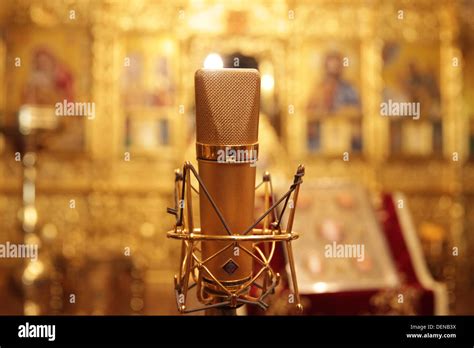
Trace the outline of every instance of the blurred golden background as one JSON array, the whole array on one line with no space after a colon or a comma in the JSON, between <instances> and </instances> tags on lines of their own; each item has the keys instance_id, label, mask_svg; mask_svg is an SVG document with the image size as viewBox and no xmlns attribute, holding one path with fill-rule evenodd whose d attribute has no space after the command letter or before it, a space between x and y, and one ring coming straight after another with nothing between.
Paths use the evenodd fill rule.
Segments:
<instances>
[{"instance_id":1,"label":"blurred golden background","mask_svg":"<svg viewBox=\"0 0 474 348\"><path fill-rule=\"evenodd\" d=\"M374 194L384 191L405 193L428 266L435 279L447 284L450 313L474 315L474 237L474 2L469 0L371 1L304 1L290 0L262 1L44 0L4 0L0 7L0 242L35 243L40 245L39 262L34 263L19 259L0 259L0 314L176 314L172 278L178 262L179 246L166 238L165 232L170 229L174 220L166 214L166 207L173 205L173 170L194 157L194 71L205 64L234 66L258 64L262 79L260 140L263 156L259 166L271 171L276 182L288 183L298 163L306 163L306 182L320 178L346 178L360 183ZM421 105L421 118L413 123L412 118L381 117L379 104L390 99L418 101ZM47 114L65 100L93 105L95 112L88 117L63 117L49 122Z\"/></svg>"}]
</instances>

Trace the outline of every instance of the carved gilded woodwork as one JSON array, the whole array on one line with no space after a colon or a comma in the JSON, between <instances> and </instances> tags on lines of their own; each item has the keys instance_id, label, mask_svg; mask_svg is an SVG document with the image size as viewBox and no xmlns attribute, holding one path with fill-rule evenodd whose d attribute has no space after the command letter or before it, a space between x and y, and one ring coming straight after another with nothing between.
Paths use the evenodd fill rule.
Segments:
<instances>
[{"instance_id":1,"label":"carved gilded woodwork","mask_svg":"<svg viewBox=\"0 0 474 348\"><path fill-rule=\"evenodd\" d=\"M359 180L372 190L404 191L409 194L408 202L418 227L428 221L441 225L446 232L446 243L450 246L461 245L466 240L471 251L473 242L465 238L473 228L474 165L468 161L468 120L462 105L463 58L459 40L462 26L470 28L465 35L470 43L474 43L472 9L463 7L460 1L439 2L434 0L369 1L253 1L251 8L243 1L228 1L224 6L217 1L205 2L205 6L193 1L52 0L20 0L6 2L0 13L0 27L2 31L14 26L55 30L67 28L84 31L90 43L86 54L91 57L88 74L90 98L96 105L96 119L85 122L85 153L65 156L54 153L40 153L38 159L38 205L40 234L54 251L75 260L88 253L99 254L99 250L88 246L91 241L110 250L112 256L122 252L125 243L141 251L133 257L143 266L172 270L176 256L173 244L165 242L164 232L170 221L163 208L171 203L173 169L181 164L188 142L193 109L193 72L211 50L228 55L237 50L267 62L274 74L281 129L280 139L293 162L290 167L302 161L306 162L307 178L340 177ZM422 159L390 159L389 121L380 117L380 105L383 86L382 71L382 48L388 39L415 44L423 43L439 47L440 75L443 121L443 144L442 159L432 156ZM363 144L363 153L344 162L342 157L312 156L305 150L306 128L305 102L302 92L308 81L306 68L301 65L302 51L325 41L355 42L359 50ZM125 118L120 92L120 84L128 41L145 36L171 39L176 46L176 94L170 115L173 144L169 152L137 156L132 150L129 162L124 159L126 149L123 145ZM0 145L0 229L10 240L21 236L17 215L21 202L21 163L16 161L11 147ZM10 75L10 69L4 55L9 49L3 36L0 40L0 77ZM6 85L0 86L0 111L6 111ZM462 265L464 254L446 265L448 274L456 262ZM77 209L73 211L67 206L70 199L76 199ZM404 15L403 25L397 15L401 9ZM459 58L459 66L453 66L452 58ZM458 154L458 161L452 161L454 151ZM184 114L179 113L180 105L184 105ZM279 170L286 171L284 162Z\"/></svg>"}]
</instances>

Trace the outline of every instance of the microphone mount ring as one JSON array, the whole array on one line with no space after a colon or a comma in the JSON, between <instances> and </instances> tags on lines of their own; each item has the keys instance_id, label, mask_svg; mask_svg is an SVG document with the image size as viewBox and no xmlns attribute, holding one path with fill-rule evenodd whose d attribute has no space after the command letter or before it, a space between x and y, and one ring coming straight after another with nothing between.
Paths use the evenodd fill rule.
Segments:
<instances>
[{"instance_id":1,"label":"microphone mount ring","mask_svg":"<svg viewBox=\"0 0 474 348\"><path fill-rule=\"evenodd\" d=\"M175 276L175 285L177 308L182 313L187 313L218 308L236 308L244 304L255 305L264 310L270 306L263 300L273 293L280 280L280 275L271 268L271 263L277 243L282 243L287 255L290 271L291 281L296 301L296 307L301 313L303 309L299 294L291 242L300 236L292 230L299 190L304 174L304 167L299 165L292 184L287 192L277 201L270 206L273 196L270 174L266 172L263 179L262 184L257 185L256 190L261 186L265 187L265 207L269 207L243 234L233 234L198 173L191 163L186 162L183 168L183 172L176 171L175 190L175 209L168 208L169 212L176 216L176 224L173 230L167 231L167 237L181 241L181 262L179 274ZM249 279L235 285L229 286L224 284L216 278L206 265L209 261L229 248L236 245L262 267ZM192 217L192 193L196 191L191 184L190 175L193 175L199 183L199 191L206 196L228 235L211 235L203 233L199 227L194 227ZM213 255L203 261L200 256L200 250L196 245L216 241L227 244ZM188 309L186 305L188 293L192 288L196 288L198 300L204 305L197 308ZM286 208L291 200L290 210L286 230L281 229L281 222ZM213 293L205 292L204 276L212 286ZM249 250L239 243L244 242L253 242L253 250ZM277 212L278 206L283 205L280 213ZM277 221L269 222L270 215ZM263 286L257 282L263 277ZM256 228L263 221L263 228Z\"/></svg>"}]
</instances>

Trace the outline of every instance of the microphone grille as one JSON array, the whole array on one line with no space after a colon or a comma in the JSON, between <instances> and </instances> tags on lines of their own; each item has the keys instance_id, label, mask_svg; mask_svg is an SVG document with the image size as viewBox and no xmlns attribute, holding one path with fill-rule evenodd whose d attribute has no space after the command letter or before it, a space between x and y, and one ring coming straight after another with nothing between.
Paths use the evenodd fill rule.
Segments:
<instances>
[{"instance_id":1,"label":"microphone grille","mask_svg":"<svg viewBox=\"0 0 474 348\"><path fill-rule=\"evenodd\" d=\"M258 71L254 69L201 69L196 72L195 77L196 119L197 141L204 144L221 145L239 145L256 143L258 139L258 126L260 91L260 76Z\"/></svg>"}]
</instances>

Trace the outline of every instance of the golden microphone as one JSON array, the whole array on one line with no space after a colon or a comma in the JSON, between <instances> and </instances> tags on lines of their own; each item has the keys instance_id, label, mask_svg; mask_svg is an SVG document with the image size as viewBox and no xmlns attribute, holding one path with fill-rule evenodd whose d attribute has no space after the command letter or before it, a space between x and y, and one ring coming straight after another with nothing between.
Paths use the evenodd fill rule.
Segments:
<instances>
[{"instance_id":1,"label":"golden microphone","mask_svg":"<svg viewBox=\"0 0 474 348\"><path fill-rule=\"evenodd\" d=\"M260 89L260 75L256 69L200 69L195 75L196 123L196 150L199 174L228 225L223 225L206 196L200 195L200 220L202 234L215 235L241 235L254 222L254 204L255 198L256 164L258 153L258 132ZM210 261L208 268L225 287L236 287L250 280L252 275L252 259L237 246L233 246ZM226 242L214 242L202 245L202 259L209 258L224 246ZM215 286L215 282L206 271L202 278L205 291L214 295L219 295L221 291ZM251 242L244 242L241 246L251 249Z\"/></svg>"},{"instance_id":2,"label":"golden microphone","mask_svg":"<svg viewBox=\"0 0 474 348\"><path fill-rule=\"evenodd\" d=\"M256 186L256 162L258 158L258 136L260 85L260 75L256 69L200 69L195 74L196 126L196 152L198 163L198 171L187 161L181 171L177 170L175 178L175 206L166 210L177 218L174 229L168 232L168 237L182 241L179 272L175 277L176 303L181 314L204 310L209 314L235 314L235 309L244 304L257 306L265 310L270 305L264 301L273 293L280 280L280 275L271 268L271 261L276 252L276 243L282 243L288 263L291 283L297 309L302 310L298 289L291 242L299 236L292 229L299 190L304 172L304 166L299 166L289 190L278 200L274 199L270 175L265 173L262 182ZM265 212L257 219L254 215L255 191L261 186L264 190ZM200 227L195 226L192 198L195 193L199 194ZM187 307L188 293L195 288L197 298L204 306L193 309ZM286 210L288 219L285 230L282 222ZM193 175L200 187L194 187L191 180Z\"/></svg>"}]
</instances>

